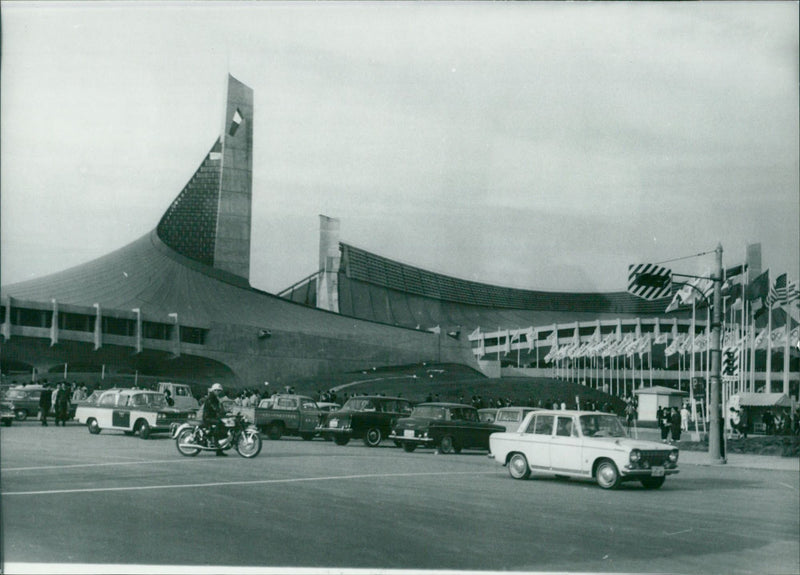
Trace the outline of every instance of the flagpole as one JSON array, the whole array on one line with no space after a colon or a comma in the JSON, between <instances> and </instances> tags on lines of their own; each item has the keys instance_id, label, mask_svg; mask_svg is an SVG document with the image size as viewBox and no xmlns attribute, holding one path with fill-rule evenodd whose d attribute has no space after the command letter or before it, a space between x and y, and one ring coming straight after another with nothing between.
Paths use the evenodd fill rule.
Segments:
<instances>
[{"instance_id":1,"label":"flagpole","mask_svg":"<svg viewBox=\"0 0 800 575\"><path fill-rule=\"evenodd\" d=\"M788 396L790 391L789 384L790 354L790 337L791 333L790 326L791 328L790 315L785 311L785 331L784 352L783 375L783 393Z\"/></svg>"},{"instance_id":2,"label":"flagpole","mask_svg":"<svg viewBox=\"0 0 800 575\"><path fill-rule=\"evenodd\" d=\"M750 385L751 391L755 392L756 387L755 384L755 343L756 338L755 315L751 307L751 330L752 336L750 339L750 348L749 352L750 358Z\"/></svg>"},{"instance_id":3,"label":"flagpole","mask_svg":"<svg viewBox=\"0 0 800 575\"><path fill-rule=\"evenodd\" d=\"M692 311L691 334L690 344L691 348L690 368L689 385L691 386L695 376L695 342L696 320L696 298L692 298Z\"/></svg>"},{"instance_id":4,"label":"flagpole","mask_svg":"<svg viewBox=\"0 0 800 575\"><path fill-rule=\"evenodd\" d=\"M768 303L767 307L768 307L767 347L766 366L766 392L769 393L771 392L772 350L772 304Z\"/></svg>"}]
</instances>

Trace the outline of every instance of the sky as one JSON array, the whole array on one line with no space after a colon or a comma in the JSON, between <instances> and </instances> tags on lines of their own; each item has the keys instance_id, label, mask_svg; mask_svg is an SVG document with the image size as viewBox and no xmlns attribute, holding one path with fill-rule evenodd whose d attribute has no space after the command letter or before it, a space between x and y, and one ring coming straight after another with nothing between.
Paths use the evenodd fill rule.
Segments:
<instances>
[{"instance_id":1,"label":"sky","mask_svg":"<svg viewBox=\"0 0 800 575\"><path fill-rule=\"evenodd\" d=\"M276 293L318 269L319 214L341 219L341 241L414 266L465 279L518 288L566 291L624 291L629 264L666 262L677 273L702 273L713 267L713 256L686 258L722 246L725 267L743 263L746 244L761 243L763 268L797 279L800 271L798 8L797 2L609 3L598 2L508 3L457 2L381 3L297 2L191 3L2 2L2 61L0 71L0 280L6 285L65 269L108 253L152 231L222 131L227 73L254 89L254 148L251 286Z\"/></svg>"}]
</instances>

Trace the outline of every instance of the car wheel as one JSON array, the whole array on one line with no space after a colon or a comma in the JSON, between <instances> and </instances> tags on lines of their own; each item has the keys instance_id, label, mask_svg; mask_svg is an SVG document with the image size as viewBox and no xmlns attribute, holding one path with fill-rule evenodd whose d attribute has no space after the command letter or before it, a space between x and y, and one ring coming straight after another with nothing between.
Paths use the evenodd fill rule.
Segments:
<instances>
[{"instance_id":1,"label":"car wheel","mask_svg":"<svg viewBox=\"0 0 800 575\"><path fill-rule=\"evenodd\" d=\"M282 424L278 423L273 423L268 427L267 434L270 440L278 440L282 437L283 433L283 428Z\"/></svg>"},{"instance_id":2,"label":"car wheel","mask_svg":"<svg viewBox=\"0 0 800 575\"><path fill-rule=\"evenodd\" d=\"M140 438L144 440L149 439L151 432L150 426L147 421L143 420L138 424L138 431Z\"/></svg>"},{"instance_id":3,"label":"car wheel","mask_svg":"<svg viewBox=\"0 0 800 575\"><path fill-rule=\"evenodd\" d=\"M101 429L96 419L92 418L91 418L87 421L87 425L88 429L91 434L99 434L101 430Z\"/></svg>"},{"instance_id":4,"label":"car wheel","mask_svg":"<svg viewBox=\"0 0 800 575\"><path fill-rule=\"evenodd\" d=\"M520 453L516 453L509 459L508 466L509 473L512 478L522 480L527 479L530 475L530 469L526 456Z\"/></svg>"},{"instance_id":5,"label":"car wheel","mask_svg":"<svg viewBox=\"0 0 800 575\"><path fill-rule=\"evenodd\" d=\"M456 448L455 442L452 436L448 435L444 435L440 441L438 450L442 454L450 454L455 452Z\"/></svg>"},{"instance_id":6,"label":"car wheel","mask_svg":"<svg viewBox=\"0 0 800 575\"><path fill-rule=\"evenodd\" d=\"M366 446L371 447L376 447L381 443L382 439L382 434L380 429L376 428L369 428L364 438L364 442Z\"/></svg>"},{"instance_id":7,"label":"car wheel","mask_svg":"<svg viewBox=\"0 0 800 575\"><path fill-rule=\"evenodd\" d=\"M3 424L4 426L9 427L12 425L12 419L8 418L3 420Z\"/></svg>"},{"instance_id":8,"label":"car wheel","mask_svg":"<svg viewBox=\"0 0 800 575\"><path fill-rule=\"evenodd\" d=\"M405 452L411 453L412 452L416 450L417 445L413 443L409 443L407 442L402 444L402 446Z\"/></svg>"},{"instance_id":9,"label":"car wheel","mask_svg":"<svg viewBox=\"0 0 800 575\"><path fill-rule=\"evenodd\" d=\"M335 435L334 440L337 445L343 446L348 444L350 438L346 436L336 436Z\"/></svg>"},{"instance_id":10,"label":"car wheel","mask_svg":"<svg viewBox=\"0 0 800 575\"><path fill-rule=\"evenodd\" d=\"M620 476L617 468L613 461L605 459L598 464L595 475L597 484L604 489L616 489L620 483Z\"/></svg>"},{"instance_id":11,"label":"car wheel","mask_svg":"<svg viewBox=\"0 0 800 575\"><path fill-rule=\"evenodd\" d=\"M25 421L27 418L27 411L23 409L20 409L15 411L15 416L18 421Z\"/></svg>"},{"instance_id":12,"label":"car wheel","mask_svg":"<svg viewBox=\"0 0 800 575\"><path fill-rule=\"evenodd\" d=\"M641 483L645 489L658 489L663 485L665 481L665 477L647 477L641 479Z\"/></svg>"}]
</instances>

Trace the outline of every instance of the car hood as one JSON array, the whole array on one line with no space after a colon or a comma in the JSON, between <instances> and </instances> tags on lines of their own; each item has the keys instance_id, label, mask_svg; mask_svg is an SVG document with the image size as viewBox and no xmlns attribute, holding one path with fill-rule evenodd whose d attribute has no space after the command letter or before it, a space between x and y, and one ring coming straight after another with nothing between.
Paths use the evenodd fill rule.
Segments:
<instances>
[{"instance_id":1,"label":"car hood","mask_svg":"<svg viewBox=\"0 0 800 575\"><path fill-rule=\"evenodd\" d=\"M625 437L601 437L597 438L587 438L589 443L598 443L607 444L610 446L618 446L627 449L638 449L644 451L655 451L653 450L669 451L677 448L676 446L648 440L644 440Z\"/></svg>"},{"instance_id":2,"label":"car hood","mask_svg":"<svg viewBox=\"0 0 800 575\"><path fill-rule=\"evenodd\" d=\"M434 420L430 418L414 417L399 418L396 423L396 428L405 429L414 429L427 428L430 424Z\"/></svg>"}]
</instances>

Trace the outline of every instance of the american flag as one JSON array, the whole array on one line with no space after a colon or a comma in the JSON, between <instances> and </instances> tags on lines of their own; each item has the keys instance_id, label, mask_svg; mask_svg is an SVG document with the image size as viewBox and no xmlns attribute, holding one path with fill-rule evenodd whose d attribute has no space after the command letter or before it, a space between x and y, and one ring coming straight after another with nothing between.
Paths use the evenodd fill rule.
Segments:
<instances>
[{"instance_id":1,"label":"american flag","mask_svg":"<svg viewBox=\"0 0 800 575\"><path fill-rule=\"evenodd\" d=\"M787 274L785 273L777 277L774 283L771 287L767 299L768 307L772 308L775 304L782 305L787 305L793 302L800 300L800 292L796 281L787 281Z\"/></svg>"}]
</instances>

